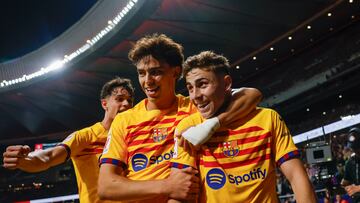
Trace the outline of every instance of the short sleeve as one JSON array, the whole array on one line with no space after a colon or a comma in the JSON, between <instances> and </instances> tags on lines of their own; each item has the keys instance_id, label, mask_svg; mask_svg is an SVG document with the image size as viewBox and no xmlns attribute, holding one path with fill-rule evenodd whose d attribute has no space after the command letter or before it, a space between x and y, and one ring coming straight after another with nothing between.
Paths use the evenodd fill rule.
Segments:
<instances>
[{"instance_id":1,"label":"short sleeve","mask_svg":"<svg viewBox=\"0 0 360 203\"><path fill-rule=\"evenodd\" d=\"M291 159L294 158L298 158L300 157L300 153L293 141L292 136L284 121L278 113L272 110L271 114L273 125L272 133L274 138L273 147L274 152L275 150L275 159L278 166L279 166L286 161Z\"/></svg>"},{"instance_id":2,"label":"short sleeve","mask_svg":"<svg viewBox=\"0 0 360 203\"><path fill-rule=\"evenodd\" d=\"M122 114L118 114L112 123L103 152L103 153L100 160L100 164L102 164L106 163L115 165L120 166L124 166L124 163L126 166L127 160L127 156L128 154L126 140L126 127L125 118L124 120Z\"/></svg>"},{"instance_id":3,"label":"short sleeve","mask_svg":"<svg viewBox=\"0 0 360 203\"><path fill-rule=\"evenodd\" d=\"M65 147L68 153L68 157L73 157L79 155L82 151L88 147L89 147L96 137L103 133L106 133L106 129L99 123L94 124L94 125L75 132L71 134L66 138L64 139L60 145Z\"/></svg>"},{"instance_id":4,"label":"short sleeve","mask_svg":"<svg viewBox=\"0 0 360 203\"><path fill-rule=\"evenodd\" d=\"M185 151L183 147L179 145L179 138L175 137L174 152L173 157L171 160L170 164L171 168L183 169L184 168L190 167L197 168L196 155L197 157L197 151L192 147L189 149Z\"/></svg>"},{"instance_id":5,"label":"short sleeve","mask_svg":"<svg viewBox=\"0 0 360 203\"><path fill-rule=\"evenodd\" d=\"M192 146L192 144L190 149L186 150L181 146L179 144L179 140L176 136L175 139L173 160L172 158L171 162L171 167L180 169L182 168L186 168L190 166L194 168L197 168L196 162L197 160L197 152ZM194 126L201 123L202 121L200 114L197 113L185 118L178 123L176 130L178 132L183 132L188 128L192 126Z\"/></svg>"}]
</instances>

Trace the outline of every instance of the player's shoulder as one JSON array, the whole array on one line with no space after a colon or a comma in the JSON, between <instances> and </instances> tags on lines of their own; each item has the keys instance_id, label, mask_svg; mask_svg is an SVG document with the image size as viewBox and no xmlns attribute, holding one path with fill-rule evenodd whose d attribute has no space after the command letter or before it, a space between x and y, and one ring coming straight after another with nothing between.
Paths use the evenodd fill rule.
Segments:
<instances>
[{"instance_id":1,"label":"player's shoulder","mask_svg":"<svg viewBox=\"0 0 360 203\"><path fill-rule=\"evenodd\" d=\"M176 97L178 98L179 106L180 107L190 107L188 106L192 105L190 98L188 96L184 96L180 94L177 94Z\"/></svg>"},{"instance_id":2,"label":"player's shoulder","mask_svg":"<svg viewBox=\"0 0 360 203\"><path fill-rule=\"evenodd\" d=\"M79 130L74 133L76 134L85 134L103 131L105 131L105 129L100 122L98 122L92 125Z\"/></svg>"},{"instance_id":3,"label":"player's shoulder","mask_svg":"<svg viewBox=\"0 0 360 203\"><path fill-rule=\"evenodd\" d=\"M132 108L129 109L123 112L117 114L113 122L128 122L131 120L135 119L140 115L141 115L146 112L145 101L145 99L141 101Z\"/></svg>"},{"instance_id":4,"label":"player's shoulder","mask_svg":"<svg viewBox=\"0 0 360 203\"><path fill-rule=\"evenodd\" d=\"M257 112L267 114L278 114L276 110L270 108L262 107L257 107L256 110Z\"/></svg>"},{"instance_id":5,"label":"player's shoulder","mask_svg":"<svg viewBox=\"0 0 360 203\"><path fill-rule=\"evenodd\" d=\"M90 142L94 140L98 139L98 137L104 134L107 134L107 130L106 130L99 121L91 126L89 126L74 132L67 137L63 142L67 142L72 140L74 139L83 142Z\"/></svg>"},{"instance_id":6,"label":"player's shoulder","mask_svg":"<svg viewBox=\"0 0 360 203\"><path fill-rule=\"evenodd\" d=\"M184 118L179 122L178 126L191 126L199 124L203 122L204 120L200 113L198 112L195 113L190 115Z\"/></svg>"}]
</instances>

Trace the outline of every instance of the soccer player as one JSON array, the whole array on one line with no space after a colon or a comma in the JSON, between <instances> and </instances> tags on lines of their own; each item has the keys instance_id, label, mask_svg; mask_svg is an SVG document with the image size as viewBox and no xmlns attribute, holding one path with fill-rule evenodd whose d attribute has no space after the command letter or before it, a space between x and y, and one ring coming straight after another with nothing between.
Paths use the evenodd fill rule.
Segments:
<instances>
[{"instance_id":1,"label":"soccer player","mask_svg":"<svg viewBox=\"0 0 360 203\"><path fill-rule=\"evenodd\" d=\"M195 175L196 171L191 168L175 171L170 174L169 161L173 157L174 130L178 123L187 116L196 112L196 108L187 97L175 94L175 85L180 76L184 57L182 46L163 34L156 34L144 37L137 41L129 53L129 57L136 67L140 84L147 97L130 110L116 116L109 132L109 138L100 161L101 165L99 179L99 198L130 201L149 202L166 202L168 198L183 199L194 199L198 192L198 179ZM220 124L225 125L232 120L228 118L240 117L254 109L262 95L255 89L245 88L239 92L241 97L232 104L233 109L218 116ZM124 170L130 171L126 177L122 175ZM209 125L204 128L212 128L215 126ZM204 103L203 108L208 108Z\"/></svg>"},{"instance_id":2,"label":"soccer player","mask_svg":"<svg viewBox=\"0 0 360 203\"><path fill-rule=\"evenodd\" d=\"M31 152L29 146L24 145L8 146L3 155L4 167L10 169L19 169L28 172L36 172L43 171L53 166L59 165L70 158L72 159L77 179L79 194L79 200L83 203L93 203L108 202L99 199L97 193L97 185L99 169L98 160L103 150L107 138L108 130L115 116L118 112L122 112L132 107L133 102L134 90L130 80L117 77L103 85L100 96L102 108L106 111L103 120L91 126L75 132L68 136L62 143L55 147L44 150L39 150Z\"/></svg>"},{"instance_id":3,"label":"soccer player","mask_svg":"<svg viewBox=\"0 0 360 203\"><path fill-rule=\"evenodd\" d=\"M219 128L207 143L203 144L198 152L193 148L186 150L182 147L175 145L174 152L174 157L171 162L172 172L185 168L193 168L199 170L201 186L200 202L277 202L276 183L276 166L278 166L289 181L295 194L297 202L304 203L316 202L315 194L302 163L298 157L299 153L292 140L290 133L281 117L274 110L263 108L258 108L244 118L240 118L230 126ZM205 120L218 115L225 109L232 97L231 92L232 79L229 73L229 64L227 59L210 51L206 51L186 59L183 73L186 79L186 85L192 102L199 112L192 115L182 120L177 127L181 131L201 123Z\"/></svg>"}]
</instances>

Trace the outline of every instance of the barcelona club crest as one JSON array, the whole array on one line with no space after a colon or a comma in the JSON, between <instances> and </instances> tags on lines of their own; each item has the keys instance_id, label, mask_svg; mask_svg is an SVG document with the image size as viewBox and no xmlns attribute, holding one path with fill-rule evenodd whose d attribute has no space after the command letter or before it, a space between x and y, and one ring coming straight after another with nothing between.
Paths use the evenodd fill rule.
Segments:
<instances>
[{"instance_id":1,"label":"barcelona club crest","mask_svg":"<svg viewBox=\"0 0 360 203\"><path fill-rule=\"evenodd\" d=\"M154 142L160 142L166 139L167 135L168 135L167 128L157 128L153 129L153 131L152 135Z\"/></svg>"},{"instance_id":2,"label":"barcelona club crest","mask_svg":"<svg viewBox=\"0 0 360 203\"><path fill-rule=\"evenodd\" d=\"M239 148L237 144L237 140L231 140L233 141L228 141L223 143L223 149L222 149L225 156L228 157L232 157L230 158L237 156L239 152Z\"/></svg>"}]
</instances>

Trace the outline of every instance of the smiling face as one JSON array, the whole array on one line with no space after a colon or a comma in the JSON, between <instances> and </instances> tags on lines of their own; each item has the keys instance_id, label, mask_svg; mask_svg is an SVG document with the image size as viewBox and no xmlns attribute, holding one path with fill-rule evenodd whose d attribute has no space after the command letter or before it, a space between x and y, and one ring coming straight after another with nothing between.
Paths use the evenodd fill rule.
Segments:
<instances>
[{"instance_id":1,"label":"smiling face","mask_svg":"<svg viewBox=\"0 0 360 203\"><path fill-rule=\"evenodd\" d=\"M118 113L125 111L131 108L133 104L133 100L129 92L123 87L116 87L112 92L111 96L109 97L109 101L113 103L118 107Z\"/></svg>"},{"instance_id":2,"label":"smiling face","mask_svg":"<svg viewBox=\"0 0 360 203\"><path fill-rule=\"evenodd\" d=\"M212 71L205 69L195 68L186 73L186 86L189 92L190 99L194 104L203 117L207 119L215 116L224 103L226 99L229 95L231 84L231 79L229 75L225 75L225 76L221 74L217 75Z\"/></svg>"},{"instance_id":3,"label":"smiling face","mask_svg":"<svg viewBox=\"0 0 360 203\"><path fill-rule=\"evenodd\" d=\"M180 67L172 67L168 64L164 62L160 62L151 56L145 56L137 65L137 69L139 82L141 86L149 101L148 106L149 110L154 109L159 109L166 108L170 107L173 103L175 99L175 86L177 78L180 72Z\"/></svg>"},{"instance_id":4,"label":"smiling face","mask_svg":"<svg viewBox=\"0 0 360 203\"><path fill-rule=\"evenodd\" d=\"M127 110L131 108L133 104L133 99L129 92L123 87L121 86L117 87L116 87L111 91L111 95L107 96L106 98L101 100L102 105L105 111L113 111L117 113L119 113Z\"/></svg>"}]
</instances>

